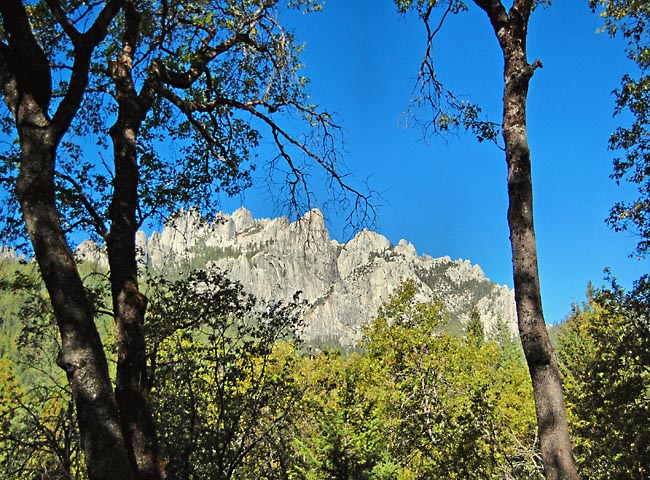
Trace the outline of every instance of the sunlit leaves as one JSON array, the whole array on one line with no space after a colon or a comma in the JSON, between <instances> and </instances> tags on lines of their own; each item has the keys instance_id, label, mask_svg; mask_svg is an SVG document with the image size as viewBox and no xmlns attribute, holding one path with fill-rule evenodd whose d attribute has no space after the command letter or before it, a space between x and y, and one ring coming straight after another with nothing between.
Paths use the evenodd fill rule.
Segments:
<instances>
[{"instance_id":1,"label":"sunlit leaves","mask_svg":"<svg viewBox=\"0 0 650 480\"><path fill-rule=\"evenodd\" d=\"M521 358L505 354L495 342L488 342L478 347L473 340L449 335L443 331L444 321L440 305L417 302L415 284L408 280L393 295L365 331L361 352L347 355L324 352L310 361L302 362L302 373L308 386L306 399L314 417L306 418L300 451L311 479L340 478L384 478L388 479L441 478L540 478L540 464L534 444L534 416L531 387Z\"/></svg>"},{"instance_id":2,"label":"sunlit leaves","mask_svg":"<svg viewBox=\"0 0 650 480\"><path fill-rule=\"evenodd\" d=\"M445 333L442 328L444 324L440 306L417 302L414 282L406 282L384 306L365 334L365 344L372 362L381 366L398 396L385 405L390 417L397 419L396 434L391 443L397 463L416 472L418 477L443 478L535 478L539 474L533 461L520 470L513 470L514 458L531 456L534 425L531 388L520 358L507 360L496 343L477 344L471 337L467 340ZM528 448L517 448L528 443Z\"/></svg>"},{"instance_id":3,"label":"sunlit leaves","mask_svg":"<svg viewBox=\"0 0 650 480\"><path fill-rule=\"evenodd\" d=\"M636 66L635 72L623 76L620 86L614 93L616 97L615 114L629 113L633 116L631 124L621 126L610 136L610 148L621 155L614 160L614 171L612 176L617 182L626 181L637 186L638 199L618 202L611 210L608 222L616 231L629 230L640 235L636 250L639 255L645 255L650 249L650 220L648 216L648 199L650 191L650 164L649 143L650 133L648 129L650 121L650 32L648 25L650 18L650 7L647 2L635 0L591 0L590 5L604 20L603 30L613 36L620 35L627 41L627 54Z\"/></svg>"},{"instance_id":4,"label":"sunlit leaves","mask_svg":"<svg viewBox=\"0 0 650 480\"><path fill-rule=\"evenodd\" d=\"M271 467L269 459L284 460L282 448L288 448L281 438L292 429L291 422L296 400L302 396L291 375L296 363L295 330L300 324L297 315L300 305L279 303L263 307L243 292L241 285L229 281L216 271L199 271L184 280L169 282L160 279L154 280L155 292L152 296L148 318L150 329L150 359L154 390L154 405L158 420L160 436L176 478L252 478ZM264 478L285 478L271 468L272 475Z\"/></svg>"},{"instance_id":5,"label":"sunlit leaves","mask_svg":"<svg viewBox=\"0 0 650 480\"><path fill-rule=\"evenodd\" d=\"M559 358L561 362L567 401L575 434L576 456L584 476L595 479L643 479L650 462L650 442L648 420L650 412L650 326L648 322L650 287L647 277L642 277L630 292L626 292L613 281L611 287L595 291L591 288L584 306L575 307L560 335Z\"/></svg>"}]
</instances>

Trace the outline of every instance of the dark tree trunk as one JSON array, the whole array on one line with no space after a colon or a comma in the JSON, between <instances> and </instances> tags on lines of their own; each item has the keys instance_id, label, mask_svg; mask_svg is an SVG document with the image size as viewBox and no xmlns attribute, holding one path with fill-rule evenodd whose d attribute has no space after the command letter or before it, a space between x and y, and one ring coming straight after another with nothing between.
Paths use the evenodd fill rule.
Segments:
<instances>
[{"instance_id":1,"label":"dark tree trunk","mask_svg":"<svg viewBox=\"0 0 650 480\"><path fill-rule=\"evenodd\" d=\"M49 293L61 336L61 349L56 363L65 370L76 406L77 418L89 476L90 480L113 480L133 478L118 418L118 413L102 343L95 325L92 308L89 303L71 251L66 241L55 204L53 174L55 149L48 137L48 129L25 127L20 131L22 153L20 174L17 185L17 192L21 205L24 219L44 281Z\"/></svg>"},{"instance_id":2,"label":"dark tree trunk","mask_svg":"<svg viewBox=\"0 0 650 480\"><path fill-rule=\"evenodd\" d=\"M84 35L71 31L78 41L69 90L52 120L48 115L51 96L51 78L49 62L33 35L23 3L16 0L4 0L0 5L3 23L9 44L0 44L0 83L5 101L15 120L21 147L20 170L16 188L26 226L43 279L50 296L61 337L61 349L56 362L66 372L76 406L77 418L89 479L94 480L129 480L134 478L121 432L118 413L103 346L94 322L94 313L77 270L73 254L67 243L56 205L54 180L56 152L58 145L79 107L87 82L91 52L105 34L106 28L119 9L120 1L108 2L91 29Z\"/></svg>"},{"instance_id":3,"label":"dark tree trunk","mask_svg":"<svg viewBox=\"0 0 650 480\"><path fill-rule=\"evenodd\" d=\"M516 308L520 335L533 385L542 458L547 479L577 479L578 475L573 456L560 377L556 357L549 339L543 315L540 288L533 216L533 199L530 152L527 137L526 112L529 83L536 68L542 66L538 60L532 66L527 62L526 47L527 27L532 5L532 0L516 0L508 13L499 0L474 0L488 14L504 55L503 137L505 142L508 171L508 189L509 199L508 220L510 231Z\"/></svg>"},{"instance_id":4,"label":"dark tree trunk","mask_svg":"<svg viewBox=\"0 0 650 480\"><path fill-rule=\"evenodd\" d=\"M77 418L89 476L91 480L132 479L132 475L119 425L117 406L114 398L105 355L99 335L94 323L93 310L88 300L71 251L67 243L56 207L54 181L56 149L62 134L67 127L56 124L48 117L48 111L51 95L51 82L49 62L30 31L25 10L21 2L5 1L0 9L11 44L2 46L0 53L0 78L6 103L14 116L19 135L21 148L20 169L16 190L26 226L42 276L49 293L61 336L61 349L56 363L66 371L76 406ZM80 67L86 66L86 76L88 63L80 62Z\"/></svg>"},{"instance_id":5,"label":"dark tree trunk","mask_svg":"<svg viewBox=\"0 0 650 480\"><path fill-rule=\"evenodd\" d=\"M145 296L139 291L137 272L135 236L138 226L136 221L137 189L138 173L134 141L137 130L125 124L121 114L118 122L111 130L115 155L115 189L110 208L111 227L107 242L111 284L118 350L116 389L115 393L119 407L123 433L139 479L156 479L161 477L154 424L148 403L149 385L146 361L146 352L144 332L144 319L147 301Z\"/></svg>"},{"instance_id":6,"label":"dark tree trunk","mask_svg":"<svg viewBox=\"0 0 650 480\"><path fill-rule=\"evenodd\" d=\"M111 225L107 240L108 255L118 351L117 373L115 394L119 408L123 435L138 479L155 480L165 477L163 464L160 460L155 428L148 400L150 388L147 369L144 324L147 300L139 290L135 239L138 226L137 214L139 174L138 170L136 144L141 123L150 104L139 100L131 75L132 56L137 44L140 18L134 5L126 1L125 10L126 25L121 56L110 66L110 73L114 83L119 107L118 117L110 132L113 143L115 172L113 197L109 210Z\"/></svg>"}]
</instances>

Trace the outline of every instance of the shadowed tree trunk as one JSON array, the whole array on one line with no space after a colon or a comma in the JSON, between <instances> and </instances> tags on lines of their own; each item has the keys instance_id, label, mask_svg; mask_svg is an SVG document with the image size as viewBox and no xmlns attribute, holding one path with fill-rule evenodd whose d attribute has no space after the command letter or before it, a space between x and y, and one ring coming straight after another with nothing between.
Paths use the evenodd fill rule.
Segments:
<instances>
[{"instance_id":1,"label":"shadowed tree trunk","mask_svg":"<svg viewBox=\"0 0 650 480\"><path fill-rule=\"evenodd\" d=\"M90 480L129 480L133 477L120 427L117 407L113 393L104 350L94 322L94 314L76 267L73 254L67 243L56 205L54 179L57 147L78 109L87 84L91 53L105 35L107 27L119 9L121 2L113 1L106 5L91 28L84 34L80 34L69 24L62 25L75 44L75 60L69 88L53 117L49 118L52 84L49 62L30 29L27 12L22 2L15 0L0 1L0 12L8 42L0 44L0 81L5 101L15 120L21 148L20 169L16 190L25 223L44 282L49 292L61 337L61 349L56 363L66 371L76 406L77 418ZM49 5L60 23L62 16L58 3L52 0Z\"/></svg>"},{"instance_id":2,"label":"shadowed tree trunk","mask_svg":"<svg viewBox=\"0 0 650 480\"><path fill-rule=\"evenodd\" d=\"M556 358L546 330L542 308L533 217L533 199L530 152L527 139L526 108L529 83L536 68L542 65L537 59L532 65L527 62L526 45L528 23L533 5L533 0L516 0L508 13L500 0L474 0L477 5L487 13L503 53L504 63L503 133L508 171L508 191L509 199L508 220L510 232L516 307L520 335L533 385L542 458L547 479L577 479L578 475L573 456L560 377Z\"/></svg>"},{"instance_id":3,"label":"shadowed tree trunk","mask_svg":"<svg viewBox=\"0 0 650 480\"><path fill-rule=\"evenodd\" d=\"M109 66L119 108L117 120L109 132L113 141L115 173L114 191L109 210L111 225L107 238L107 245L118 351L117 373L115 394L119 409L123 435L138 479L155 480L165 477L163 464L159 459L159 451L155 428L148 399L150 387L147 369L144 327L147 299L139 290L135 237L139 226L137 218L139 174L137 160L136 143L139 129L151 104L152 97L146 87L142 97L138 97L132 77L133 54L137 46L139 31L140 17L133 2L127 0L124 7L125 19L125 28L120 56Z\"/></svg>"}]
</instances>

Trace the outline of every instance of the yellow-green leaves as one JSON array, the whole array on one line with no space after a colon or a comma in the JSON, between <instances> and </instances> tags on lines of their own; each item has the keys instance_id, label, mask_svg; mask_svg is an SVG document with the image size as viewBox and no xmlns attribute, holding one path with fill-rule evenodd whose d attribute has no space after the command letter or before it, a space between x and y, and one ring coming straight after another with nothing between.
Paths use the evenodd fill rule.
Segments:
<instances>
[{"instance_id":1,"label":"yellow-green leaves","mask_svg":"<svg viewBox=\"0 0 650 480\"><path fill-rule=\"evenodd\" d=\"M641 479L650 462L650 424L650 358L649 352L650 326L648 319L648 300L650 293L648 278L644 276L630 292L624 292L614 281L610 288L589 292L587 300L582 307L575 307L560 335L559 359L561 363L568 409L575 433L576 457L585 478L602 479Z\"/></svg>"},{"instance_id":2,"label":"yellow-green leaves","mask_svg":"<svg viewBox=\"0 0 650 480\"><path fill-rule=\"evenodd\" d=\"M303 419L301 445L310 479L351 478L393 479L444 478L466 479L539 478L540 472L536 466L535 419L530 382L521 358L508 355L492 340L480 344L444 332L443 310L437 305L418 301L416 283L406 280L381 308L377 316L365 330L361 352L347 354L324 352L312 359L303 359L301 366L308 408L313 414Z\"/></svg>"}]
</instances>

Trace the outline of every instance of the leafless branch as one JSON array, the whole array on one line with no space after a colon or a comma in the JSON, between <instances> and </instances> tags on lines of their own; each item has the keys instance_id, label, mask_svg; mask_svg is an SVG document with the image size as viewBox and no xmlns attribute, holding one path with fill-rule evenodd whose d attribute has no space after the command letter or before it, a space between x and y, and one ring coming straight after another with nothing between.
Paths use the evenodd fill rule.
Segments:
<instances>
[{"instance_id":1,"label":"leafless branch","mask_svg":"<svg viewBox=\"0 0 650 480\"><path fill-rule=\"evenodd\" d=\"M225 151L221 143L214 138L203 124L193 116L193 112L199 110L195 104L184 100L167 88L161 87L160 92L163 98L167 99L181 111L192 125L201 135L205 140L213 152L214 156L219 160L226 164L236 172L238 167L232 160L228 159ZM217 152L213 148L217 148L221 151ZM206 111L205 107L200 110Z\"/></svg>"},{"instance_id":2,"label":"leafless branch","mask_svg":"<svg viewBox=\"0 0 650 480\"><path fill-rule=\"evenodd\" d=\"M428 138L430 130L435 134L461 128L472 132L480 141L489 140L503 150L498 141L498 134L501 128L501 124L480 118L481 108L472 102L459 98L441 82L436 72L433 48L435 39L441 30L450 13L457 13L458 5L451 0L446 3L444 11L437 22L433 22L432 15L435 6L429 6L420 16L425 26L427 36L427 40L418 75L412 93L409 107L405 116L415 119L416 123L422 126L424 136ZM486 0L486 4L500 4L499 0L493 2ZM427 120L420 120L423 116ZM423 107L425 112L419 110Z\"/></svg>"},{"instance_id":3,"label":"leafless branch","mask_svg":"<svg viewBox=\"0 0 650 480\"><path fill-rule=\"evenodd\" d=\"M71 184L77 193L80 201L92 219L92 224L94 227L96 232L104 239L108 231L102 218L97 211L88 197L84 192L82 186L73 178L69 175L60 172L56 172L55 175L65 181Z\"/></svg>"}]
</instances>

